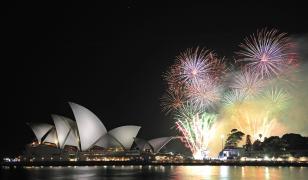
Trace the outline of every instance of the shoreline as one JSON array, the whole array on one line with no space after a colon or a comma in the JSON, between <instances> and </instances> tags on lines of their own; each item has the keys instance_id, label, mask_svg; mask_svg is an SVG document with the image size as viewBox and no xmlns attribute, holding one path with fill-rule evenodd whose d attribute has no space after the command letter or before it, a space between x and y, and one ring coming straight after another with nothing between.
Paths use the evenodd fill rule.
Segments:
<instances>
[{"instance_id":1,"label":"shoreline","mask_svg":"<svg viewBox=\"0 0 308 180\"><path fill-rule=\"evenodd\" d=\"M308 167L308 162L304 162L274 161L205 161L183 162L145 162L123 161L38 161L36 162L2 162L1 165L2 168L6 167L11 168L35 167L39 167L62 166L66 167L71 166L135 166L150 166L148 165L155 166L209 166L207 165L214 166L274 166L297 167Z\"/></svg>"}]
</instances>

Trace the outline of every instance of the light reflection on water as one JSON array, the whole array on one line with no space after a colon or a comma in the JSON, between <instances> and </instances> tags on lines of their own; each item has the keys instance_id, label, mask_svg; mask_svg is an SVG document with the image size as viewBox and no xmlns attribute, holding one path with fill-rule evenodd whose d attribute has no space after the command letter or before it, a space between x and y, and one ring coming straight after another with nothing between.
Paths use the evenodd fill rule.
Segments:
<instances>
[{"instance_id":1,"label":"light reflection on water","mask_svg":"<svg viewBox=\"0 0 308 180\"><path fill-rule=\"evenodd\" d=\"M84 180L113 179L121 179L125 180L134 179L174 179L178 180L195 179L262 179L285 180L294 179L298 180L303 179L308 179L308 167L275 167L239 166L113 166L77 167L72 167L51 167L35 168L13 169L9 170L1 169L1 179L10 179L49 180Z\"/></svg>"}]
</instances>

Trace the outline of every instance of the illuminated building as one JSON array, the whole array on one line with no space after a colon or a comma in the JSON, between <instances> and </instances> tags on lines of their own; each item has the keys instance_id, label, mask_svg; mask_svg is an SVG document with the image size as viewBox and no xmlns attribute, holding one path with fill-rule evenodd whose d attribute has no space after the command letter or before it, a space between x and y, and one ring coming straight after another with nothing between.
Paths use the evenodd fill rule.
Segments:
<instances>
[{"instance_id":1,"label":"illuminated building","mask_svg":"<svg viewBox=\"0 0 308 180\"><path fill-rule=\"evenodd\" d=\"M243 148L233 147L231 148L226 148L222 150L219 154L219 159L223 160L232 159L236 159L240 158L244 151L244 149Z\"/></svg>"},{"instance_id":2,"label":"illuminated building","mask_svg":"<svg viewBox=\"0 0 308 180\"><path fill-rule=\"evenodd\" d=\"M148 141L145 140L140 138L135 138L135 142L139 150L143 151L147 151L151 152L155 154L159 153L159 152L167 143L171 141L174 137L160 137L162 138L158 138L152 139Z\"/></svg>"},{"instance_id":3,"label":"illuminated building","mask_svg":"<svg viewBox=\"0 0 308 180\"><path fill-rule=\"evenodd\" d=\"M40 160L62 160L75 161L79 160L92 161L117 161L138 160L142 160L142 155L151 156L158 153L173 137L166 137L158 138L147 141L136 137L141 127L139 126L131 125L121 126L108 131L103 123L96 115L86 108L75 103L70 102L69 104L73 112L76 121L66 117L54 114L51 116L54 125L43 123L29 123L29 125L33 131L37 140L27 146L23 158L25 160L35 161ZM132 149L133 143L137 147Z\"/></svg>"}]
</instances>

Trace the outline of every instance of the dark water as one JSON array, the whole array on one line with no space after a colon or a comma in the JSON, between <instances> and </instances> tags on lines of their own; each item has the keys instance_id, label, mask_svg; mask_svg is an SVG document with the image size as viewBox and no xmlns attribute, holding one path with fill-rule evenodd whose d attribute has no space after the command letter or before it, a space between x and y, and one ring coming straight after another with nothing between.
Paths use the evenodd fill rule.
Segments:
<instances>
[{"instance_id":1,"label":"dark water","mask_svg":"<svg viewBox=\"0 0 308 180\"><path fill-rule=\"evenodd\" d=\"M260 167L246 166L248 167L232 166L113 166L100 166L98 167L50 167L34 168L12 169L1 169L1 180L9 179L34 180L88 180L111 179L117 180L118 179L124 180L137 179L174 179L178 180L195 179L261 179L286 180L296 179L297 180L304 179L308 180L308 167Z\"/></svg>"}]
</instances>

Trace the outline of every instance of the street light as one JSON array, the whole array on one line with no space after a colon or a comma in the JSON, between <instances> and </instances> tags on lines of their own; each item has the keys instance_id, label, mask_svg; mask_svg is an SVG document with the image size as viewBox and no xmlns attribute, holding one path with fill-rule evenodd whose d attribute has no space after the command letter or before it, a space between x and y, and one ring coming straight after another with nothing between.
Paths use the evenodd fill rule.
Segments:
<instances>
[{"instance_id":1,"label":"street light","mask_svg":"<svg viewBox=\"0 0 308 180\"><path fill-rule=\"evenodd\" d=\"M223 151L223 143L224 135L221 135L222 148Z\"/></svg>"}]
</instances>

